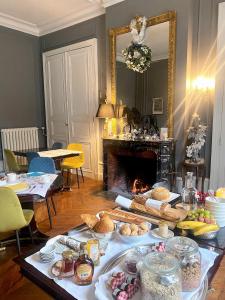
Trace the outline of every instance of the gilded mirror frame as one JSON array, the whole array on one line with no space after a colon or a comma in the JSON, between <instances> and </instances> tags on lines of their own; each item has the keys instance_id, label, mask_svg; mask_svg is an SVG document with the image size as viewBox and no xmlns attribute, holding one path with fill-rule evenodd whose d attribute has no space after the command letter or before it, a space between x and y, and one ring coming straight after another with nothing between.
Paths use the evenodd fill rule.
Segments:
<instances>
[{"instance_id":1,"label":"gilded mirror frame","mask_svg":"<svg viewBox=\"0 0 225 300\"><path fill-rule=\"evenodd\" d=\"M167 116L168 137L172 138L174 129L174 118L173 114L174 106L175 82L175 70L176 48L176 11L169 11L158 16L152 17L147 19L147 27L155 25L169 21L169 42L168 65L168 97L167 112L168 118ZM129 25L121 27L115 28L109 30L110 53L111 75L111 102L116 105L116 36L124 34L130 32Z\"/></svg>"}]
</instances>

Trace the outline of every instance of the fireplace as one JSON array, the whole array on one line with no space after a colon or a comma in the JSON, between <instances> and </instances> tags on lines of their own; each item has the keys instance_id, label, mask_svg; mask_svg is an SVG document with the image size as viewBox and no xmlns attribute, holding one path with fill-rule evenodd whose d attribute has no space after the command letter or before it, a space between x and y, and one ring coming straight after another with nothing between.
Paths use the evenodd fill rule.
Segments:
<instances>
[{"instance_id":1,"label":"fireplace","mask_svg":"<svg viewBox=\"0 0 225 300\"><path fill-rule=\"evenodd\" d=\"M148 141L131 141L115 139L104 139L103 143L104 165L103 177L104 185L104 189L112 191L118 194L131 194L139 193L149 190L154 183L163 179L167 179L169 174L174 171L174 141L157 141L152 142Z\"/></svg>"}]
</instances>

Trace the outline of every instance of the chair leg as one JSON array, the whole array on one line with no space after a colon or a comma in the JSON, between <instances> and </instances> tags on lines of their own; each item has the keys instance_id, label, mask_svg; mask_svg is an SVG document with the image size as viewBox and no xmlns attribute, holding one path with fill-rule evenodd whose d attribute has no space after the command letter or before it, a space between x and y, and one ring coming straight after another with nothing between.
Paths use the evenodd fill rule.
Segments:
<instances>
[{"instance_id":1,"label":"chair leg","mask_svg":"<svg viewBox=\"0 0 225 300\"><path fill-rule=\"evenodd\" d=\"M52 206L53 206L54 213L56 216L56 209L53 197L52 195L50 199L51 199Z\"/></svg>"},{"instance_id":2,"label":"chair leg","mask_svg":"<svg viewBox=\"0 0 225 300\"><path fill-rule=\"evenodd\" d=\"M21 251L20 242L19 235L19 231L18 230L14 231L16 232L16 236L17 246L18 254L20 257Z\"/></svg>"},{"instance_id":3,"label":"chair leg","mask_svg":"<svg viewBox=\"0 0 225 300\"><path fill-rule=\"evenodd\" d=\"M30 224L28 226L29 232L31 239L33 245L34 243L33 234Z\"/></svg>"},{"instance_id":4,"label":"chair leg","mask_svg":"<svg viewBox=\"0 0 225 300\"><path fill-rule=\"evenodd\" d=\"M82 168L80 166L80 171L82 176L83 184L84 182L84 178Z\"/></svg>"},{"instance_id":5,"label":"chair leg","mask_svg":"<svg viewBox=\"0 0 225 300\"><path fill-rule=\"evenodd\" d=\"M76 167L76 172L77 180L78 190L79 188L79 182L78 169Z\"/></svg>"},{"instance_id":6,"label":"chair leg","mask_svg":"<svg viewBox=\"0 0 225 300\"><path fill-rule=\"evenodd\" d=\"M69 185L69 169L67 169L67 182L66 180L67 184L66 182L67 188Z\"/></svg>"},{"instance_id":7,"label":"chair leg","mask_svg":"<svg viewBox=\"0 0 225 300\"><path fill-rule=\"evenodd\" d=\"M47 197L45 200L46 200L46 204L48 212L50 226L51 230L52 228L52 221L51 216L50 209Z\"/></svg>"}]
</instances>

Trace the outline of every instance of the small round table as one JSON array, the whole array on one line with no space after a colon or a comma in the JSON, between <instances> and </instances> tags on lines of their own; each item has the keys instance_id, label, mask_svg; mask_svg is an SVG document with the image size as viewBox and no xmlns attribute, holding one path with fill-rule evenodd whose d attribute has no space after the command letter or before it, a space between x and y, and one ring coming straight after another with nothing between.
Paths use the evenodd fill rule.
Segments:
<instances>
[{"instance_id":1,"label":"small round table","mask_svg":"<svg viewBox=\"0 0 225 300\"><path fill-rule=\"evenodd\" d=\"M188 159L184 160L182 167L182 177L184 178L187 171L193 171L193 172L196 177L196 188L198 185L198 180L200 173L203 179L203 183L204 182L205 174L205 161L202 157L198 162L192 162L192 161Z\"/></svg>"}]
</instances>

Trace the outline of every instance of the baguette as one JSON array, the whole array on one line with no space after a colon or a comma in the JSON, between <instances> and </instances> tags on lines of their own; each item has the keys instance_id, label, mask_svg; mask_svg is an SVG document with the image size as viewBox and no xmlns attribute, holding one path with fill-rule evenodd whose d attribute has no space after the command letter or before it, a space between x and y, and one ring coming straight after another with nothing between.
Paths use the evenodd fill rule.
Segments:
<instances>
[{"instance_id":1,"label":"baguette","mask_svg":"<svg viewBox=\"0 0 225 300\"><path fill-rule=\"evenodd\" d=\"M179 219L173 215L174 214L167 211L163 211L163 212L159 210L152 207L147 207L141 204L137 203L133 201L132 200L131 208L138 211L160 218L174 222L179 221Z\"/></svg>"},{"instance_id":2,"label":"baguette","mask_svg":"<svg viewBox=\"0 0 225 300\"><path fill-rule=\"evenodd\" d=\"M128 212L115 210L110 211L104 212L104 214L108 215L114 220L129 223L133 223L137 225L141 224L142 223L144 219L140 217L132 215Z\"/></svg>"}]
</instances>

